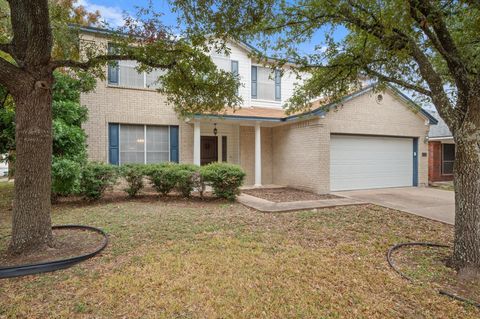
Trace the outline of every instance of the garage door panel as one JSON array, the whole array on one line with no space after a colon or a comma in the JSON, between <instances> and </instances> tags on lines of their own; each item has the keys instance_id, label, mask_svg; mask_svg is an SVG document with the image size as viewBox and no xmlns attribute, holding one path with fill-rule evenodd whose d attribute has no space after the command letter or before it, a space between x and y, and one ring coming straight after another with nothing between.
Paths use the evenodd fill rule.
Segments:
<instances>
[{"instance_id":1,"label":"garage door panel","mask_svg":"<svg viewBox=\"0 0 480 319\"><path fill-rule=\"evenodd\" d=\"M413 178L412 146L413 141L412 138L403 138L337 135L331 135L330 166L331 191L342 190L392 187L411 186Z\"/></svg>"}]
</instances>

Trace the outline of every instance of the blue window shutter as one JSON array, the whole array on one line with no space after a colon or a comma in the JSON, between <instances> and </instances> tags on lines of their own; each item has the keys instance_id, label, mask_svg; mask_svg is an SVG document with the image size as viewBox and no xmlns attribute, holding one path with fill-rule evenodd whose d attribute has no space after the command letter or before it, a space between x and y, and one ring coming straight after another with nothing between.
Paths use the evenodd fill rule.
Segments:
<instances>
[{"instance_id":1,"label":"blue window shutter","mask_svg":"<svg viewBox=\"0 0 480 319\"><path fill-rule=\"evenodd\" d=\"M231 70L232 74L236 77L238 77L239 73L239 66L238 61L232 60L231 63ZM237 95L239 92L238 87L237 89Z\"/></svg>"},{"instance_id":2,"label":"blue window shutter","mask_svg":"<svg viewBox=\"0 0 480 319\"><path fill-rule=\"evenodd\" d=\"M117 123L109 123L109 163L115 165L119 165L119 124Z\"/></svg>"},{"instance_id":3,"label":"blue window shutter","mask_svg":"<svg viewBox=\"0 0 480 319\"><path fill-rule=\"evenodd\" d=\"M275 70L275 100L280 101L281 99L281 74L280 70Z\"/></svg>"},{"instance_id":4,"label":"blue window shutter","mask_svg":"<svg viewBox=\"0 0 480 319\"><path fill-rule=\"evenodd\" d=\"M108 84L117 85L118 85L119 71L118 63L119 62L115 61L114 62L110 62L108 65ZM108 53L111 54L115 53L115 48L112 44L108 44Z\"/></svg>"},{"instance_id":5,"label":"blue window shutter","mask_svg":"<svg viewBox=\"0 0 480 319\"><path fill-rule=\"evenodd\" d=\"M170 161L173 162L179 162L179 127L177 126L170 126Z\"/></svg>"},{"instance_id":6,"label":"blue window shutter","mask_svg":"<svg viewBox=\"0 0 480 319\"><path fill-rule=\"evenodd\" d=\"M251 97L255 99L257 98L257 68L256 66L252 66L251 69Z\"/></svg>"}]
</instances>

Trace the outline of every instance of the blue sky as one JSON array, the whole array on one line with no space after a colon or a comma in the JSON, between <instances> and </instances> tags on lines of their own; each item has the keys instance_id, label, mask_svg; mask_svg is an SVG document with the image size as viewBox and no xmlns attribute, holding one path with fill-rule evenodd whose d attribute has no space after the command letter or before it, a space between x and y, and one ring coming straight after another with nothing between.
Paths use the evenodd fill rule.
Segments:
<instances>
[{"instance_id":1,"label":"blue sky","mask_svg":"<svg viewBox=\"0 0 480 319\"><path fill-rule=\"evenodd\" d=\"M78 3L86 7L90 11L99 11L104 19L112 26L118 26L123 24L123 18L124 12L131 14L135 14L136 10L135 6L146 7L149 1L145 0L78 0ZM156 11L164 14L164 22L167 26L171 26L173 27L177 25L177 15L172 12L168 0L155 0L153 1ZM319 30L315 35L311 42L301 44L298 48L299 52L304 53L313 53L315 45L322 45L323 31ZM338 29L335 34L336 38L340 39L344 37L347 31L344 29Z\"/></svg>"}]
</instances>

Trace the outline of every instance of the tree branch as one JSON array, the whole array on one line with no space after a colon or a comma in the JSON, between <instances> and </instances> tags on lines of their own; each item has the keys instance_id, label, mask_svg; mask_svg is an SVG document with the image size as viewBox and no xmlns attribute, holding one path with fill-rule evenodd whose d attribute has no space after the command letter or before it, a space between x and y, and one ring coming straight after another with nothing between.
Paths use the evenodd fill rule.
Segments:
<instances>
[{"instance_id":1,"label":"tree branch","mask_svg":"<svg viewBox=\"0 0 480 319\"><path fill-rule=\"evenodd\" d=\"M144 63L149 66L155 68L163 69L167 69L171 68L176 65L176 61L171 62L163 64L148 62L143 61L139 60L138 56L126 54L106 54L104 55L100 55L83 62L79 61L69 60L56 60L51 62L50 66L52 70L61 67L77 68L80 69L87 70L100 64L105 63L110 61L131 60L137 60Z\"/></svg>"},{"instance_id":2,"label":"tree branch","mask_svg":"<svg viewBox=\"0 0 480 319\"><path fill-rule=\"evenodd\" d=\"M387 48L387 50L396 50L407 49L409 54L417 64L423 78L429 86L431 94L430 96L438 111L449 127L453 132L458 125L458 115L456 111L453 107L444 89L443 80L436 71L428 58L413 39L398 29L394 28L393 33L389 32L385 26L380 23L371 24L367 23L355 15L350 8L342 7L337 11L344 16L347 21L380 40Z\"/></svg>"},{"instance_id":3,"label":"tree branch","mask_svg":"<svg viewBox=\"0 0 480 319\"><path fill-rule=\"evenodd\" d=\"M4 86L7 90L11 92L15 92L17 88L21 85L21 76L25 72L13 64L2 58L0 58L0 84Z\"/></svg>"},{"instance_id":4,"label":"tree branch","mask_svg":"<svg viewBox=\"0 0 480 319\"><path fill-rule=\"evenodd\" d=\"M12 47L11 49L12 44L10 43L0 43L0 51L2 51L8 54L11 54L11 51Z\"/></svg>"},{"instance_id":5,"label":"tree branch","mask_svg":"<svg viewBox=\"0 0 480 319\"><path fill-rule=\"evenodd\" d=\"M383 81L393 83L403 87L409 90L412 90L424 95L431 97L432 96L432 92L420 86L389 76L372 69L367 66L362 68L370 75L372 75L378 78Z\"/></svg>"},{"instance_id":6,"label":"tree branch","mask_svg":"<svg viewBox=\"0 0 480 319\"><path fill-rule=\"evenodd\" d=\"M459 92L459 98L466 99L470 88L470 82L468 76L468 72L465 65L460 55L440 12L433 8L428 1L424 1L410 0L410 14L430 40L435 48L442 56L445 60L450 71L454 75L454 79ZM434 32L433 33L429 26L430 22L432 24ZM421 17L419 13L423 14Z\"/></svg>"}]
</instances>

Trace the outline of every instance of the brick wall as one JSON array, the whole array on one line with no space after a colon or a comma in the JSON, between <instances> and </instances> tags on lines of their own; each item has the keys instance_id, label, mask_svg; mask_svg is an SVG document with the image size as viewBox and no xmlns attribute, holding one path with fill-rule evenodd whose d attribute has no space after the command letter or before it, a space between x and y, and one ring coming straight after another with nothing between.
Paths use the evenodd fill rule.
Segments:
<instances>
[{"instance_id":1,"label":"brick wall","mask_svg":"<svg viewBox=\"0 0 480 319\"><path fill-rule=\"evenodd\" d=\"M430 141L428 144L429 159L428 163L429 169L428 178L429 176L429 182L449 181L453 180L453 175L442 175L442 143L439 141Z\"/></svg>"},{"instance_id":2,"label":"brick wall","mask_svg":"<svg viewBox=\"0 0 480 319\"><path fill-rule=\"evenodd\" d=\"M320 124L318 119L312 119L273 128L273 184L285 185L321 193L325 193L329 192L329 134L324 125Z\"/></svg>"},{"instance_id":3,"label":"brick wall","mask_svg":"<svg viewBox=\"0 0 480 319\"><path fill-rule=\"evenodd\" d=\"M339 107L337 111L333 110L326 114L324 121L330 133L354 134L377 135L409 137L417 137L419 142L419 166L418 171L419 185L428 185L428 144L425 139L428 135L429 127L427 120L418 114L418 111L414 110L394 94L387 90L386 92L378 93L366 93L345 103ZM383 98L381 102L377 102L376 97L377 94L382 94Z\"/></svg>"}]
</instances>

